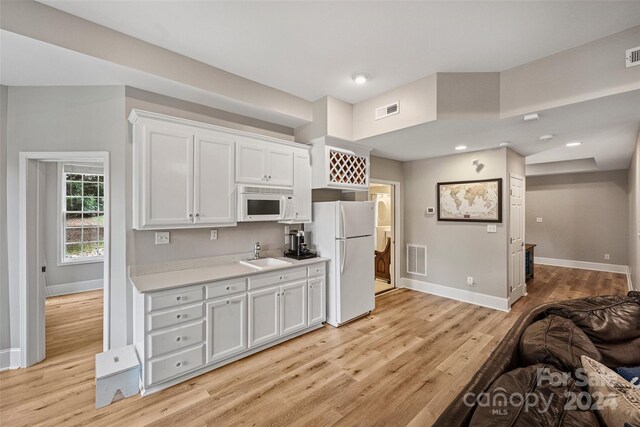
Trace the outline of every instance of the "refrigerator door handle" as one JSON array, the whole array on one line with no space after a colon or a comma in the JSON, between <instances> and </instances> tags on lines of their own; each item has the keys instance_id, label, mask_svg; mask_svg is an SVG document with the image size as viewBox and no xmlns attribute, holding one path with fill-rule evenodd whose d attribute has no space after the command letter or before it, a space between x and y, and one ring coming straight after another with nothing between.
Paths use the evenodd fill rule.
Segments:
<instances>
[{"instance_id":1,"label":"refrigerator door handle","mask_svg":"<svg viewBox=\"0 0 640 427\"><path fill-rule=\"evenodd\" d=\"M345 221L345 216L344 205L340 203L340 234L339 238L346 238Z\"/></svg>"},{"instance_id":2,"label":"refrigerator door handle","mask_svg":"<svg viewBox=\"0 0 640 427\"><path fill-rule=\"evenodd\" d=\"M341 240L340 242L341 260L341 264L340 269L341 275L344 271L346 255L346 242L345 240Z\"/></svg>"}]
</instances>

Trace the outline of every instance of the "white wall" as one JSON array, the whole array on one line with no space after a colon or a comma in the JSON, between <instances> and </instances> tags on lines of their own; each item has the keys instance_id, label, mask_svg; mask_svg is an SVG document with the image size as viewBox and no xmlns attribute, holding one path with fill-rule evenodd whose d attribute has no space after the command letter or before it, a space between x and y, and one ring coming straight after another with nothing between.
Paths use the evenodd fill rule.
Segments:
<instances>
[{"instance_id":1,"label":"white wall","mask_svg":"<svg viewBox=\"0 0 640 427\"><path fill-rule=\"evenodd\" d=\"M640 132L637 139L636 145L629 171L629 264L632 282L633 286L635 290L640 290Z\"/></svg>"},{"instance_id":2,"label":"white wall","mask_svg":"<svg viewBox=\"0 0 640 427\"><path fill-rule=\"evenodd\" d=\"M479 152L469 153L403 163L404 177L404 244L401 250L406 251L406 244L412 243L427 246L427 277L406 273L406 263L401 263L402 277L501 298L507 298L507 246L508 230L506 219L508 200L505 196L507 183L507 149L497 149ZM497 224L497 233L487 233L486 223L444 222L437 221L437 215L425 215L426 207L437 207L437 182L489 179L503 178L503 223ZM478 173L472 163L472 159L479 159L485 167ZM467 276L473 276L476 283L474 287L467 286Z\"/></svg>"},{"instance_id":3,"label":"white wall","mask_svg":"<svg viewBox=\"0 0 640 427\"><path fill-rule=\"evenodd\" d=\"M68 285L82 282L102 280L103 276L103 262L99 262L78 264L60 264L59 259L60 255L58 246L60 233L59 226L59 198L61 197L58 185L58 162L48 162L46 165L45 178L45 208L46 212L45 217L45 256L47 268L46 275L47 286L66 292L65 288L69 287L60 288L60 285Z\"/></svg>"}]
</instances>

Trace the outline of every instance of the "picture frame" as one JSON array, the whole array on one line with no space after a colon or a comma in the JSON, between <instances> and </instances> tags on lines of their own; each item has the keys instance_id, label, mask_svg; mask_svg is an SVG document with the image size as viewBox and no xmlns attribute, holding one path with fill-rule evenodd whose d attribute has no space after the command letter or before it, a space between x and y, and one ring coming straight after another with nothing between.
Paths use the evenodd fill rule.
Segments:
<instances>
[{"instance_id":1,"label":"picture frame","mask_svg":"<svg viewBox=\"0 0 640 427\"><path fill-rule=\"evenodd\" d=\"M437 183L437 221L464 222L502 223L502 178L494 178L490 179L444 182Z\"/></svg>"}]
</instances>

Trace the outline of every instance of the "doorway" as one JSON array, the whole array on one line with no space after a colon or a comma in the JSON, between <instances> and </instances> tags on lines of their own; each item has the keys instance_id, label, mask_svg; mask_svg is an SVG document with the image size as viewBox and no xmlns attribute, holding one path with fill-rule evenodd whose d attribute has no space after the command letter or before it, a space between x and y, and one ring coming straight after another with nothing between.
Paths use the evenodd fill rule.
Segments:
<instances>
[{"instance_id":1,"label":"doorway","mask_svg":"<svg viewBox=\"0 0 640 427\"><path fill-rule=\"evenodd\" d=\"M397 258L396 247L396 236L399 234L397 228L397 219L399 216L396 211L398 206L397 199L399 184L385 181L372 182L369 191L369 200L374 202L374 220L375 226L374 237L375 247L374 256L375 290L376 295L395 289L396 284L396 262Z\"/></svg>"},{"instance_id":2,"label":"doorway","mask_svg":"<svg viewBox=\"0 0 640 427\"><path fill-rule=\"evenodd\" d=\"M110 233L109 153L103 152L50 152L46 153L20 153L19 210L20 275L21 367L26 368L45 359L47 342L52 343L45 335L50 330L51 312L54 306L58 319L65 308L75 312L74 306L63 302L82 300L81 293L86 294L95 308L101 309L100 330L89 332L103 337L102 349L108 348ZM61 297L75 294L80 297ZM84 331L75 331L82 336ZM71 315L61 317L73 319ZM95 321L90 326L95 329Z\"/></svg>"},{"instance_id":3,"label":"doorway","mask_svg":"<svg viewBox=\"0 0 640 427\"><path fill-rule=\"evenodd\" d=\"M509 239L508 243L509 251L509 303L511 305L526 293L525 264L525 227L524 194L525 189L524 184L524 178L517 175L510 175L509 184Z\"/></svg>"}]
</instances>

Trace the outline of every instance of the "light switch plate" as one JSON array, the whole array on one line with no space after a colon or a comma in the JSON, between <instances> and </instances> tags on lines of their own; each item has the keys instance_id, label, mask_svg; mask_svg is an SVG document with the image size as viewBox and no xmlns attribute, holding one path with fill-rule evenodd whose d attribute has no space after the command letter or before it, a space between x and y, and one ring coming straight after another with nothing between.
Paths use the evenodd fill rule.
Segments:
<instances>
[{"instance_id":1,"label":"light switch plate","mask_svg":"<svg viewBox=\"0 0 640 427\"><path fill-rule=\"evenodd\" d=\"M537 217L536 220L537 223L541 223L543 222L543 218L541 217Z\"/></svg>"},{"instance_id":2,"label":"light switch plate","mask_svg":"<svg viewBox=\"0 0 640 427\"><path fill-rule=\"evenodd\" d=\"M218 238L218 230L216 229L211 229L210 235L210 239L213 240L217 240Z\"/></svg>"},{"instance_id":3,"label":"light switch plate","mask_svg":"<svg viewBox=\"0 0 640 427\"><path fill-rule=\"evenodd\" d=\"M155 244L158 245L165 244L169 244L170 242L170 233L168 232L156 232L155 235Z\"/></svg>"},{"instance_id":4,"label":"light switch plate","mask_svg":"<svg viewBox=\"0 0 640 427\"><path fill-rule=\"evenodd\" d=\"M496 233L497 231L497 225L495 224L487 224L487 232L490 233Z\"/></svg>"}]
</instances>

